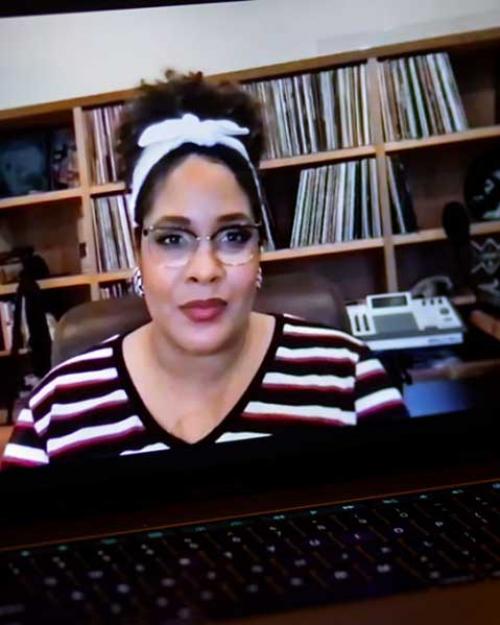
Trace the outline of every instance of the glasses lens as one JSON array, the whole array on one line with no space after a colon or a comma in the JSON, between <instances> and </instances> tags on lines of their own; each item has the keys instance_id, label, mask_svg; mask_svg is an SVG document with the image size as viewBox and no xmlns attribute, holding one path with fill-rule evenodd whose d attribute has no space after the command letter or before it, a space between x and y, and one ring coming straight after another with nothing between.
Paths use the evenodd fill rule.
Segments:
<instances>
[{"instance_id":1,"label":"glasses lens","mask_svg":"<svg viewBox=\"0 0 500 625\"><path fill-rule=\"evenodd\" d=\"M194 236L187 232L170 228L156 228L150 232L147 240L153 261L159 265L174 267L183 265L187 263L196 246L196 240Z\"/></svg>"},{"instance_id":2,"label":"glasses lens","mask_svg":"<svg viewBox=\"0 0 500 625\"><path fill-rule=\"evenodd\" d=\"M242 264L249 261L255 254L258 248L259 238L257 228L250 226L240 225L242 226L234 226L222 229L217 234L214 239L214 247L220 261L225 264Z\"/></svg>"}]
</instances>

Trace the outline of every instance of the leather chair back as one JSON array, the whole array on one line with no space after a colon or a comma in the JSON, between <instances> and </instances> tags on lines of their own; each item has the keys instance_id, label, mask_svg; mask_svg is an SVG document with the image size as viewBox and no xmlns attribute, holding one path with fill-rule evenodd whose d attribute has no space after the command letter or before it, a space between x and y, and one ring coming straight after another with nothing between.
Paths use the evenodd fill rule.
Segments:
<instances>
[{"instance_id":1,"label":"leather chair back","mask_svg":"<svg viewBox=\"0 0 500 625\"><path fill-rule=\"evenodd\" d=\"M128 332L150 321L150 317L143 299L132 294L121 298L84 303L71 309L61 317L57 325L52 350L52 366L56 365L114 334ZM313 322L348 331L348 320L343 300L336 286L325 278L310 274L298 273L265 276L262 288L257 295L254 309L259 312L292 314Z\"/></svg>"}]
</instances>

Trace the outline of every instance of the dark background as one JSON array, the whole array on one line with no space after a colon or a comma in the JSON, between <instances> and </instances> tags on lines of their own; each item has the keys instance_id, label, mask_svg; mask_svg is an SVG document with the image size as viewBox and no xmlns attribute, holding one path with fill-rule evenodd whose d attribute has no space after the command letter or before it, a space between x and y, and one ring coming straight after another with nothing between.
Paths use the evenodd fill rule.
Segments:
<instances>
[{"instance_id":1,"label":"dark background","mask_svg":"<svg viewBox=\"0 0 500 625\"><path fill-rule=\"evenodd\" d=\"M142 0L32 0L16 0L13 2L0 2L0 17L8 17L63 13L82 12L108 10L144 8L153 7L201 4L211 4L232 1L250 1L247 0Z\"/></svg>"}]
</instances>

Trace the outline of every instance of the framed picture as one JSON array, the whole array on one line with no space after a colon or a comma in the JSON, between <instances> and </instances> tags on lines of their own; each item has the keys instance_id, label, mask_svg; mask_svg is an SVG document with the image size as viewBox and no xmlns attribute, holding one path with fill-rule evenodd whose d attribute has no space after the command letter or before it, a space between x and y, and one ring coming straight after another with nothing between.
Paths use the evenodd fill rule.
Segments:
<instances>
[{"instance_id":1,"label":"framed picture","mask_svg":"<svg viewBox=\"0 0 500 625\"><path fill-rule=\"evenodd\" d=\"M0 137L0 197L20 196L49 190L50 186L49 160L50 156L50 140L47 132L41 131L32 131Z\"/></svg>"},{"instance_id":2,"label":"framed picture","mask_svg":"<svg viewBox=\"0 0 500 625\"><path fill-rule=\"evenodd\" d=\"M74 134L72 129L67 127L63 127L52 130L50 137L50 186L52 190L64 189L78 186L79 180L76 144Z\"/></svg>"}]
</instances>

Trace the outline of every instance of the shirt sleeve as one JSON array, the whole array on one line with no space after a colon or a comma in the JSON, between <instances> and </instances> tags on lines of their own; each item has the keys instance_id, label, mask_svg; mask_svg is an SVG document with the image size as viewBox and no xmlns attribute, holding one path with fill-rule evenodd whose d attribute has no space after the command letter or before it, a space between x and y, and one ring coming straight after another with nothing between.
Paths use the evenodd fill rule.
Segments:
<instances>
[{"instance_id":1,"label":"shirt sleeve","mask_svg":"<svg viewBox=\"0 0 500 625\"><path fill-rule=\"evenodd\" d=\"M45 442L37 431L33 414L27 403L21 410L15 424L10 438L6 446L0 462L0 470L17 467L34 467L47 465L49 460L46 448Z\"/></svg>"},{"instance_id":2,"label":"shirt sleeve","mask_svg":"<svg viewBox=\"0 0 500 625\"><path fill-rule=\"evenodd\" d=\"M364 346L355 368L355 410L358 424L366 423L394 421L410 417L401 394L391 381L384 367L378 358L376 358L368 347Z\"/></svg>"}]
</instances>

